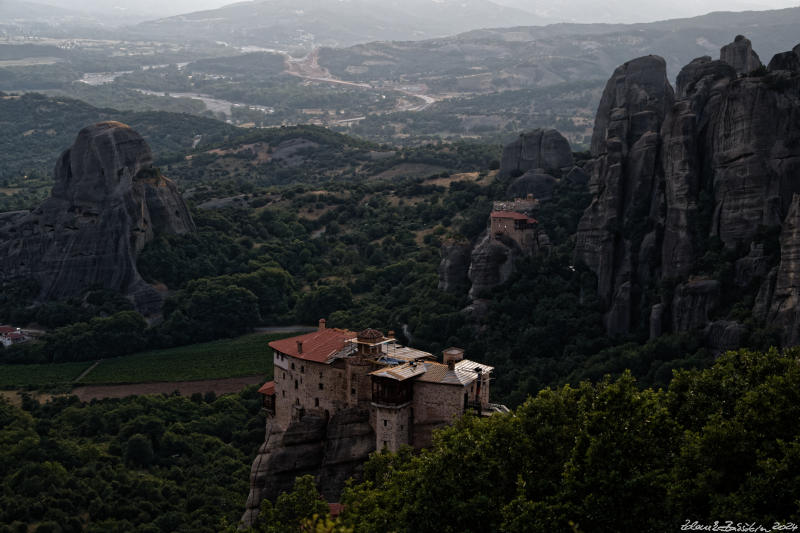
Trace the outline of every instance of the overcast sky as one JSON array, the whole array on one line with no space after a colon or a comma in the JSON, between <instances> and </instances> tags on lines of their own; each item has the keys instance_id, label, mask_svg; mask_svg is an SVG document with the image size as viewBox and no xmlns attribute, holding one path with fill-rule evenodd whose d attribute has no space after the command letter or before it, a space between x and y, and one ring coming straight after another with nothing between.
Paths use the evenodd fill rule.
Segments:
<instances>
[{"instance_id":1,"label":"overcast sky","mask_svg":"<svg viewBox=\"0 0 800 533\"><path fill-rule=\"evenodd\" d=\"M644 22L669 18L689 17L720 10L734 11L775 9L800 5L800 0L564 0L560 1L546 0L490 0L496 3L526 10L552 21L575 22ZM148 15L153 18L214 8L233 3L231 0L29 0L88 12L107 11L125 12ZM320 4L335 4L343 0L319 0ZM471 0L429 0L433 2L458 2ZM368 0L380 5L381 0Z\"/></svg>"}]
</instances>

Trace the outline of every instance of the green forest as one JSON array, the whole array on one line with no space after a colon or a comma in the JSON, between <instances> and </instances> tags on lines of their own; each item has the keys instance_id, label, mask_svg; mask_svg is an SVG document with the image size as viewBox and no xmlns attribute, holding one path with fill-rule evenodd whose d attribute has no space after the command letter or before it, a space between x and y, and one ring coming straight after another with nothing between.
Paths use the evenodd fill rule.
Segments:
<instances>
[{"instance_id":1,"label":"green forest","mask_svg":"<svg viewBox=\"0 0 800 533\"><path fill-rule=\"evenodd\" d=\"M29 94L0 100L8 114L7 140L21 150L4 152L0 210L34 207L52 183L45 170L71 141L76 125L112 118L128 122L148 139L161 172L179 184L198 229L193 234L156 236L138 256L138 269L146 281L169 288L162 319L149 324L122 295L95 286L71 300L36 303L39 287L31 279L6 282L0 288L0 323L37 324L48 330L40 341L0 349L0 363L28 369L25 385L61 379L58 392L69 392L63 378L42 370L57 362L70 379L101 359L92 383L116 382L115 367L156 364L168 353L183 355L164 370L171 380L197 378L175 367L190 363L193 344L241 337L262 326L314 324L323 316L333 328L395 330L403 343L437 354L447 346L464 346L468 357L494 366L492 397L514 409L510 416L466 417L439 432L430 450L375 454L342 496L343 514L332 518L309 478L298 478L295 490L264 504L255 532L512 531L670 531L690 520L783 522L800 519L799 351L778 351L776 332L767 324L755 324L741 351L718 355L708 350L699 334L665 335L649 342L645 330L614 340L606 336L594 275L573 261L574 232L591 196L587 185L561 180L534 214L553 244L548 254L520 258L509 281L481 295L487 309L480 323L463 311L471 302L466 293L440 291L438 270L443 243L474 241L485 231L493 200L504 199L511 179L498 174L501 145L459 141L402 147L382 145L312 126L241 130L210 118L159 112L117 112L66 99ZM1 531L235 531L247 495L250 463L263 439L265 422L260 395L252 387L236 395L148 396L83 403L65 393L41 402L23 394L20 406L0 399ZM697 267L729 284L730 256L712 241ZM263 341L264 359L270 361L265 339L230 340L252 355L246 371L260 368L252 344ZM775 235L765 230L756 240L774 248ZM720 312L741 313L734 299L735 294ZM44 124L28 134L29 114ZM21 385L0 379L6 389Z\"/></svg>"},{"instance_id":2,"label":"green forest","mask_svg":"<svg viewBox=\"0 0 800 533\"><path fill-rule=\"evenodd\" d=\"M217 398L212 394L191 396L145 396L80 403L77 398L59 397L42 404L26 397L17 408L0 399L0 475L3 484L0 499L0 531L73 532L216 532L239 520L248 491L249 462L264 437L264 418L261 412L261 395L251 388L239 394Z\"/></svg>"},{"instance_id":3,"label":"green forest","mask_svg":"<svg viewBox=\"0 0 800 533\"><path fill-rule=\"evenodd\" d=\"M722 355L708 370L679 370L667 388L644 388L627 372L618 377L541 390L506 416L467 416L438 433L430 450L375 453L365 465L363 479L350 482L342 497L343 514L333 519L309 477L297 479L295 490L265 504L253 532L326 531L330 532L627 531L674 531L688 520L759 523L767 527L795 522L800 518L797 489L800 484L800 367L798 350L758 352L743 350ZM64 397L42 404L26 397L18 408L0 400L0 476L2 480L0 530L17 532L35 523L35 531L159 532L182 531L234 531L246 499L249 461L264 436L259 394L250 389L233 396L155 396L81 403Z\"/></svg>"},{"instance_id":4,"label":"green forest","mask_svg":"<svg viewBox=\"0 0 800 533\"><path fill-rule=\"evenodd\" d=\"M275 503L265 502L254 532L305 531L357 532L551 532L677 531L694 522L709 525L744 524L769 531L793 530L800 516L797 488L800 484L800 434L796 421L800 413L800 352L756 352L744 350L723 355L709 369L677 371L668 388L642 388L628 372L619 377L543 390L520 405L511 416L465 417L437 434L432 447L415 454L409 447L396 454L376 452L366 464L362 481L350 483L342 496L343 512L334 520L326 514L309 479L298 478L294 491L281 496Z\"/></svg>"}]
</instances>

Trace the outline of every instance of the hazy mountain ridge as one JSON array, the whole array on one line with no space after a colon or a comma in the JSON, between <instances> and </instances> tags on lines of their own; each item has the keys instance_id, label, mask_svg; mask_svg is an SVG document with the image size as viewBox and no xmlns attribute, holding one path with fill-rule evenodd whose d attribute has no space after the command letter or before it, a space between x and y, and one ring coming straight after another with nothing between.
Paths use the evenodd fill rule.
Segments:
<instances>
[{"instance_id":1,"label":"hazy mountain ridge","mask_svg":"<svg viewBox=\"0 0 800 533\"><path fill-rule=\"evenodd\" d=\"M351 0L324 7L312 0L288 1L282 0L268 0L257 2L240 2L212 10L200 11L143 23L129 29L132 34L150 38L169 39L206 39L226 41L234 44L273 47L307 47L311 45L346 46L365 41L418 39L451 34L489 25L508 25L522 23L542 23L541 18L517 9L500 6L487 0L470 0L465 2L418 0L407 2L394 1L377 3L373 0Z\"/></svg>"},{"instance_id":2,"label":"hazy mountain ridge","mask_svg":"<svg viewBox=\"0 0 800 533\"><path fill-rule=\"evenodd\" d=\"M524 67L535 69L537 74L532 80L532 85L539 86L575 80L603 78L618 65L631 57L656 53L666 59L669 77L673 79L684 65L696 57L718 53L721 46L730 41L731 35L746 34L766 58L796 45L797 26L800 21L800 7L780 10L738 13L726 12L712 13L699 17L638 24L557 24L545 26L481 29L445 38L411 42L380 42L363 44L343 49L325 48L320 55L320 64L344 79L363 81L390 76L403 76L413 81L434 81L460 67L462 77L488 72L500 78L519 78L525 76Z\"/></svg>"}]
</instances>

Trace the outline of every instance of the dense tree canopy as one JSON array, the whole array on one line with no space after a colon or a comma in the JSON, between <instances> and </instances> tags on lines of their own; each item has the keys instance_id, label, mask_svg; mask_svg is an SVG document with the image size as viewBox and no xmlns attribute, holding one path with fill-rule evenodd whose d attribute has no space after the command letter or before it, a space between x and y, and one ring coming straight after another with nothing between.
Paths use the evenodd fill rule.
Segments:
<instances>
[{"instance_id":1,"label":"dense tree canopy","mask_svg":"<svg viewBox=\"0 0 800 533\"><path fill-rule=\"evenodd\" d=\"M629 373L615 379L545 390L524 402L513 414L483 418L467 416L437 434L432 447L417 454L406 448L395 454L376 452L365 466L363 480L349 485L343 496L344 510L336 525L362 532L413 531L417 532L676 531L689 519L712 525L714 521L755 522L770 527L775 523L797 522L800 517L800 426L800 349L782 353L774 350L764 353L742 350L724 355L708 370L678 370L668 389L641 389ZM280 498L270 512L291 513L291 502L308 494L308 488L296 487L294 496Z\"/></svg>"}]
</instances>

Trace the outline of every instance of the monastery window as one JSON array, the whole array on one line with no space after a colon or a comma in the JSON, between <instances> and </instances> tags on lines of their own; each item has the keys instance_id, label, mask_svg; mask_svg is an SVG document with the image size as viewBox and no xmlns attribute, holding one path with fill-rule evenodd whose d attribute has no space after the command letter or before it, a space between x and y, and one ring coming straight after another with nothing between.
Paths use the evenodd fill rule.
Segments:
<instances>
[{"instance_id":1,"label":"monastery window","mask_svg":"<svg viewBox=\"0 0 800 533\"><path fill-rule=\"evenodd\" d=\"M295 368L295 364L293 363L291 363L291 369L294 370Z\"/></svg>"},{"instance_id":2,"label":"monastery window","mask_svg":"<svg viewBox=\"0 0 800 533\"><path fill-rule=\"evenodd\" d=\"M298 382L296 379L294 383L294 388L297 389L298 389Z\"/></svg>"},{"instance_id":3,"label":"monastery window","mask_svg":"<svg viewBox=\"0 0 800 533\"><path fill-rule=\"evenodd\" d=\"M285 379L286 377L286 376L285 372L281 373L283 374L282 378Z\"/></svg>"},{"instance_id":4,"label":"monastery window","mask_svg":"<svg viewBox=\"0 0 800 533\"><path fill-rule=\"evenodd\" d=\"M383 444L384 448L388 447L388 443L387 441L383 441Z\"/></svg>"},{"instance_id":5,"label":"monastery window","mask_svg":"<svg viewBox=\"0 0 800 533\"><path fill-rule=\"evenodd\" d=\"M315 398L315 407L319 407L319 398Z\"/></svg>"},{"instance_id":6,"label":"monastery window","mask_svg":"<svg viewBox=\"0 0 800 533\"><path fill-rule=\"evenodd\" d=\"M304 367L302 364L300 368L301 373L304 373Z\"/></svg>"},{"instance_id":7,"label":"monastery window","mask_svg":"<svg viewBox=\"0 0 800 533\"><path fill-rule=\"evenodd\" d=\"M385 419L384 418L383 423L384 427L386 427L388 423L389 422Z\"/></svg>"},{"instance_id":8,"label":"monastery window","mask_svg":"<svg viewBox=\"0 0 800 533\"><path fill-rule=\"evenodd\" d=\"M320 371L319 376L320 379L324 378L323 377L323 373L324 372Z\"/></svg>"},{"instance_id":9,"label":"monastery window","mask_svg":"<svg viewBox=\"0 0 800 533\"><path fill-rule=\"evenodd\" d=\"M283 390L282 393L282 397L286 398L284 397L286 397L285 390Z\"/></svg>"},{"instance_id":10,"label":"monastery window","mask_svg":"<svg viewBox=\"0 0 800 533\"><path fill-rule=\"evenodd\" d=\"M356 390L355 388L351 388L351 395L355 395L356 394Z\"/></svg>"},{"instance_id":11,"label":"monastery window","mask_svg":"<svg viewBox=\"0 0 800 533\"><path fill-rule=\"evenodd\" d=\"M295 403L297 405L299 405L300 404L299 399L300 398L296 398Z\"/></svg>"},{"instance_id":12,"label":"monastery window","mask_svg":"<svg viewBox=\"0 0 800 533\"><path fill-rule=\"evenodd\" d=\"M324 387L323 383L319 383L319 390L323 390L324 388Z\"/></svg>"}]
</instances>

